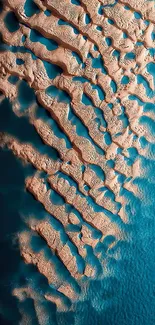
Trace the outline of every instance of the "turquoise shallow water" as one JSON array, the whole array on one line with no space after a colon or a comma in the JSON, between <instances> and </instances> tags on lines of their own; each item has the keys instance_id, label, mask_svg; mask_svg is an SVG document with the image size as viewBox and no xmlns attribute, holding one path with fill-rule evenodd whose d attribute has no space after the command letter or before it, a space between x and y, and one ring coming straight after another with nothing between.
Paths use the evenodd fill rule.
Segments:
<instances>
[{"instance_id":1,"label":"turquoise shallow water","mask_svg":"<svg viewBox=\"0 0 155 325\"><path fill-rule=\"evenodd\" d=\"M122 241L115 246L110 253L111 257L119 248L121 252L121 258L117 262L113 257L109 258L109 267L112 271L112 275L102 280L95 280L91 282L84 302L75 303L74 312L63 313L55 312L55 307L46 302L42 303L50 318L49 324L93 324L141 324L154 324L155 293L154 290L155 279L154 272L155 252L154 247L155 242L154 225L154 206L155 200L154 193L155 189L154 180L155 175L154 170L154 161L150 159L142 159L143 166L147 169L145 177L135 180L143 194L145 199L143 201L137 198L129 192L124 190L124 195L128 201L126 208L129 218L130 224L125 226L125 230L129 237L129 242ZM21 213L28 214L31 206L31 212L37 214L38 218L43 218L44 211L41 205L29 194L24 191L24 180L26 176L34 173L33 169L23 167L20 161L16 159L10 151L6 151L0 150L1 174L1 183L0 190L2 227L1 228L1 244L0 257L4 262L1 267L1 279L0 283L2 292L2 298L1 311L4 319L10 319L11 324L17 324L20 318L17 299L11 297L11 290L17 278L22 286L25 282L24 273L28 282L32 277L34 280L33 286L38 290L46 290L47 284L41 275L38 276L34 267L24 265L20 258L20 254L17 246L12 244L12 236L20 229L24 227L21 217ZM38 148L41 146L39 138L33 128L25 118L18 118L12 113L11 106L7 100L1 104L2 113L0 126L2 131L6 131L13 134L21 140L31 142ZM33 301L30 299L23 303L23 307L27 312L31 314L35 324L37 324L33 307ZM106 254L107 246L106 242L101 248L102 254ZM43 241L34 243L37 248L45 246ZM150 151L154 153L154 146L150 146ZM13 306L14 312L9 315ZM94 259L91 263L98 263ZM24 130L22 126L22 121L24 124Z\"/></svg>"},{"instance_id":2,"label":"turquoise shallow water","mask_svg":"<svg viewBox=\"0 0 155 325\"><path fill-rule=\"evenodd\" d=\"M112 276L106 277L103 281L98 280L90 282L90 286L85 301L77 303L74 307L74 312L62 313L56 312L55 307L46 302L42 303L50 318L49 324L93 324L134 324L154 324L155 318L154 319L155 300L154 285L155 281L154 270L155 255L154 246L155 242L154 225L154 197L155 185L148 182L147 178L137 180L140 189L146 193L146 201L142 202L126 191L124 194L128 201L126 208L131 222L125 229L130 238L130 242L119 242L115 248L111 250L111 256L117 250L121 249L121 257L119 262L112 258L109 259L109 267L112 271ZM38 217L43 218L44 213L41 205L36 202L30 194L24 192L24 179L29 173L33 173L33 170L25 170L17 159L9 152L0 151L1 160L1 172L1 186L0 190L1 208L1 242L0 257L3 262L1 266L1 278L0 283L2 294L1 312L4 319L10 319L10 324L18 324L20 318L17 299L11 297L11 290L17 278L21 286L33 278L33 286L38 290L47 290L47 284L43 277L36 272L35 268L31 266L27 266L21 261L19 251L16 245L12 246L12 237L18 230L24 226L21 220L20 211L28 214L30 205L32 213L37 213ZM24 309L33 317L34 324L38 324L35 314L32 300L28 298L23 304ZM154 177L154 161L148 160L147 176ZM36 242L37 247L43 247L44 242ZM106 242L101 249L106 255ZM147 203L151 195L151 204ZM146 160L143 162L146 167Z\"/></svg>"},{"instance_id":3,"label":"turquoise shallow water","mask_svg":"<svg viewBox=\"0 0 155 325\"><path fill-rule=\"evenodd\" d=\"M30 214L35 215L38 220L43 220L48 214L43 207L29 192L25 191L25 180L27 176L35 175L36 169L29 165L26 166L7 149L0 149L0 203L1 207L0 248L0 260L2 261L0 269L0 324L20 324L21 316L20 309L30 316L33 325L38 325L39 323L35 308L35 304L33 298L28 298L20 303L11 293L14 288L27 286L32 288L43 298L39 300L38 305L46 315L45 325L145 325L155 325L155 274L154 270L155 260L155 220L154 216L155 196L155 163L154 159L155 146L150 144L145 138L141 138L141 143L148 148L149 157L140 157L143 175L133 181L138 187L141 198L137 197L127 190L122 189L121 194L126 200L125 208L129 221L128 225L121 222L117 215L104 211L106 215L117 223L126 236L113 247L109 249L109 245L116 240L114 236L107 236L101 244L96 247L96 251L101 253L102 257L106 258L109 274L104 273L104 279L99 279L102 271L100 262L91 249L90 245L86 245L87 255L86 261L80 258L76 248L70 240L69 244L72 253L77 259L78 270L82 273L87 261L96 268L96 280L89 280L89 286L83 299L73 303L66 297L62 298L69 310L65 312L56 311L56 305L44 299L43 295L47 292L57 295L56 287L48 285L46 278L37 271L36 267L25 264L21 258L16 235L19 231L27 229L22 217L28 218ZM0 131L13 135L21 141L30 143L41 153L46 153L55 160L60 159L58 152L44 144L27 117L17 117L13 112L11 103L6 98L0 105ZM59 275L63 280L67 280L71 283L77 293L81 293L81 288L71 276L57 256L52 253L41 237L33 236L31 243L33 250L39 252L42 248L49 260L53 262ZM22 81L19 86L18 98L21 112L26 112L29 106L37 101L33 90L29 87L26 81ZM67 148L73 147L68 137L64 134L58 125L37 102L37 117L41 118L49 124L56 136L65 140ZM69 106L69 119L76 128L77 135L82 135L92 143L100 155L104 155L104 151L94 144L86 127ZM66 204L63 198L53 190L51 194L51 201L58 205L64 205L67 212L73 211L80 220L80 225L84 224L84 220L78 211L71 204ZM70 96L52 86L47 90L50 96L57 97L58 101L70 104ZM66 233L61 223L50 215L52 227L58 230L63 243L69 241ZM42 37L38 34L32 34L34 42L41 42L51 51L57 47L55 43ZM62 72L60 68L44 61L49 78L53 79ZM25 15L30 16L39 11L32 1L26 0ZM130 100L135 100L144 107L144 111L155 111L155 105L143 103L135 96L130 96ZM154 135L154 122L147 117L141 118L141 123L149 128ZM98 60L91 59L93 68L99 68L105 73L103 62L99 56ZM89 164L91 168L101 180L105 179L104 173L98 166ZM95 109L99 125L106 126L106 122L99 108ZM151 98L152 94L145 79L138 75L137 82L144 85L147 93ZM60 172L59 176L63 177L69 181L71 185L75 187L78 194L80 193L76 183L69 177ZM101 207L94 203L92 198L88 197L88 203L96 211L103 211ZM93 106L91 99L84 94L82 98L83 104ZM129 164L133 162L137 153L131 147ZM98 93L100 99L104 100L104 94L99 86L94 86ZM154 64L148 64L148 72L154 76ZM114 94L117 90L117 86L113 80L110 85ZM101 232L94 229L94 238L101 238ZM74 77L74 81L85 82L86 78ZM106 188L101 188L113 199L112 193ZM125 120L125 127L127 126L126 115L122 113L121 118ZM80 5L80 1L72 0L73 5ZM11 33L18 26L11 23L12 28ZM90 18L85 16L86 24L90 23ZM105 6L101 6L98 10L100 14ZM79 231L78 226L72 228L73 231ZM47 174L42 173L46 183ZM80 64L82 59L75 55ZM13 78L10 82L14 83L18 80ZM110 142L107 131L107 144ZM121 83L126 84L126 79ZM13 14L9 19L13 20ZM6 22L8 25L8 16Z\"/></svg>"}]
</instances>

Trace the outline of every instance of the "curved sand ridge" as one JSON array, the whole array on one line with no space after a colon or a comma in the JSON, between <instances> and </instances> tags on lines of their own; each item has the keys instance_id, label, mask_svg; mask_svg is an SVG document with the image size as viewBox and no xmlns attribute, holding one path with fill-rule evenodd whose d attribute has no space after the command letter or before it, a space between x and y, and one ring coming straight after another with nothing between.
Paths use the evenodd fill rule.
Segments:
<instances>
[{"instance_id":1,"label":"curved sand ridge","mask_svg":"<svg viewBox=\"0 0 155 325\"><path fill-rule=\"evenodd\" d=\"M139 122L142 117L154 118L153 112L144 110L145 103L153 104L155 100L154 83L154 75L150 74L149 65L154 64L155 32L155 10L153 2L131 0L115 1L81 0L80 6L74 4L69 0L62 1L54 0L35 0L37 11L28 17L25 12L25 0L7 0L0 15L1 32L3 41L6 45L5 51L0 51L0 90L11 101L14 112L19 116L28 115L31 123L45 144L58 152L60 159L54 160L47 154L43 154L30 143L23 143L16 138L6 134L1 134L1 146L6 145L17 156L25 162L32 164L36 170L36 174L26 180L26 189L40 202L51 217L45 216L45 221L39 221L33 216L28 223L29 230L19 234L20 250L25 262L35 265L40 273L46 277L49 284L55 288L55 294L49 293L45 294L45 299L56 303L58 309L66 309L64 298L78 300L86 285L82 281L104 276L109 273L106 267L106 260L98 248L109 235L116 239L107 250L107 256L110 248L123 238L123 224L129 221L125 212L125 204L121 189L125 188L137 194L137 189L132 183L133 179L141 174L139 155L133 159L130 154L132 148L140 155L146 155L146 150L141 145L140 139L144 137L147 141L153 143L154 139L147 127ZM65 281L57 270L54 259L49 261L43 249L37 253L31 247L32 236L42 236L53 255L66 267L68 277ZM34 91L35 100L24 112L19 97L21 81L25 80ZM10 11L20 23L16 31L10 31L5 21ZM14 294L23 299L23 294L29 297L36 297L34 291L27 288L14 290ZM53 217L59 221L67 239L63 241L59 230L54 227L51 221ZM88 248L101 267L100 274L88 257ZM48 120L37 116L38 102L47 113ZM63 204L58 204L51 199L55 192L63 199ZM59 136L55 130L54 124L65 134L65 138ZM19 78L16 84L9 81L12 75ZM82 270L78 267L79 261L83 266ZM46 178L41 173L46 172ZM50 120L55 122L51 125Z\"/></svg>"}]
</instances>

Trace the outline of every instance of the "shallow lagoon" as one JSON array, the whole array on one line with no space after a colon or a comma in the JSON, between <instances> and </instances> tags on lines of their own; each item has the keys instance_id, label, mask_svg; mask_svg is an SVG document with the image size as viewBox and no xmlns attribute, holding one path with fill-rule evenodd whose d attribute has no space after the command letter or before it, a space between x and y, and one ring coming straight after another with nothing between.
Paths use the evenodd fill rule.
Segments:
<instances>
[{"instance_id":1,"label":"shallow lagoon","mask_svg":"<svg viewBox=\"0 0 155 325\"><path fill-rule=\"evenodd\" d=\"M100 262L89 246L86 246L87 256L86 260L80 259L75 246L70 242L71 253L77 257L78 269L82 272L86 262L95 267L96 273L96 280L90 280L87 292L78 302L72 304L72 311L60 312L56 310L56 306L43 298L39 300L38 305L46 316L44 325L67 324L76 325L80 324L95 325L155 325L155 277L154 273L155 255L154 209L155 197L155 168L154 156L155 146L148 143L145 138L140 140L148 149L149 157L140 157L143 175L133 181L139 188L140 198L127 190L122 189L121 195L126 199L125 208L129 223L125 224L119 220L118 216L106 211L108 217L117 222L126 236L110 249L111 244L115 241L115 237L107 236L101 244L96 247L96 251L100 252L107 262L107 269L105 268L104 279L99 279L102 271ZM39 220L44 220L46 213L42 205L34 199L32 195L25 190L25 180L27 176L34 175L36 170L29 165L25 165L13 155L11 151L5 148L0 150L0 201L1 205L0 256L2 263L0 271L0 287L2 302L0 306L0 324L19 324L21 317L19 310L23 310L29 315L33 325L39 324L33 299L29 298L20 303L11 293L15 287L29 286L42 296L47 291L58 296L56 288L48 285L47 281L43 275L39 274L34 266L25 264L21 259L16 234L22 230L27 230L23 217L27 219L33 214ZM40 153L46 153L55 159L60 159L55 151L44 144L27 117L17 117L13 111L11 103L6 98L0 105L1 110L0 131L9 133L23 142L30 142ZM78 294L81 287L74 280L59 259L51 253L44 240L34 235L30 244L34 251L44 250L46 255L55 265L58 274L62 279L70 281ZM19 86L19 93L18 97L21 112L25 112L31 104L36 102L35 94L26 81L22 81ZM37 102L37 117L41 118L49 124L57 136L64 139L68 148L72 146L71 142L59 127L57 122L52 119ZM76 132L93 142L86 128L70 107L69 119L76 128ZM80 221L80 225L84 223L83 218L73 206L66 204L63 198L54 191L51 192L51 200L58 205L64 204L67 211L74 211ZM68 238L62 225L51 215L51 225L60 232L62 242L67 242ZM59 90L49 88L49 95L57 97L60 101L70 103L69 96ZM50 79L63 72L59 68L45 61L45 67ZM32 42L41 42L51 51L58 45L35 34ZM25 12L28 17L39 12L37 6L26 0ZM131 96L129 100L135 100L144 107L144 111L155 111L155 105L142 102L135 96ZM147 94L151 97L153 94L145 80L139 75L136 82L144 85ZM89 166L102 181L105 177L102 170L95 165ZM100 57L96 61L92 58L92 67L101 69L105 73L103 63ZM140 123L148 125L153 134L153 122L144 116ZM87 197L89 203L95 211L104 211L96 204L91 197ZM99 123L105 125L104 116L97 107L96 112ZM92 101L84 94L82 101L84 105L92 105ZM100 99L104 100L104 94L100 87L93 87L98 91ZM154 64L148 64L148 72L154 76ZM115 94L117 90L117 86L112 80L111 87ZM63 298L66 306L71 307L71 300ZM94 238L100 238L100 232L94 231ZM83 82L88 79L75 79L81 77L73 77L76 81ZM64 176L70 181L72 186L77 186L71 179ZM70 2L78 6L80 2L76 0ZM135 152L131 151L131 157L134 161ZM76 54L75 56L80 65L82 62ZM90 19L86 16L86 24L90 24ZM98 10L101 14L104 6ZM74 226L71 230L78 231ZM104 154L100 148L100 154ZM137 13L135 18L139 19ZM17 81L13 79L13 83Z\"/></svg>"}]
</instances>

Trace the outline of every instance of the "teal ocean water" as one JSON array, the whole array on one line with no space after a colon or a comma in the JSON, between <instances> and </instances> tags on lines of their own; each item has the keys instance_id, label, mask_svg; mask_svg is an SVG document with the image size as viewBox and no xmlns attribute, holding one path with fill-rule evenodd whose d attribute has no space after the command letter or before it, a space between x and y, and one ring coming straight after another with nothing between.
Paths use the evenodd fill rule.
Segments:
<instances>
[{"instance_id":1,"label":"teal ocean water","mask_svg":"<svg viewBox=\"0 0 155 325\"><path fill-rule=\"evenodd\" d=\"M143 158L142 162L145 172L145 176L135 180L138 185L140 193L143 193L143 200L136 197L127 190L123 190L123 194L127 200L126 209L130 222L124 228L128 241L120 241L115 247L111 249L108 264L112 274L102 280L97 280L90 281L89 288L84 301L78 302L73 306L73 311L66 312L61 313L56 310L54 304L43 301L43 309L47 312L49 319L49 324L111 324L125 324L148 324L153 325L155 320L154 309L155 311L155 277L154 273L155 253L154 212L155 198L154 194L155 190L154 177L155 179L155 163L153 159ZM41 204L36 201L30 193L24 191L24 185L25 177L34 173L33 169L29 167L25 168L22 164L10 151L0 149L1 170L0 174L1 184L0 189L1 211L1 223L0 234L1 246L0 250L1 266L0 276L1 299L1 324L18 324L20 320L19 303L16 298L12 297L11 292L17 280L19 287L27 284L33 281L33 287L37 290L46 291L48 286L43 276L39 275L35 267L24 264L21 259L17 243L12 244L12 239L19 230L24 229L25 225L22 221L21 214L29 216L29 208L41 220L44 216L44 210ZM40 143L29 123L24 120L24 135L23 128L18 127L18 118L13 115L10 105L6 99L5 104L5 114L3 104L1 104L1 111L3 108L3 117L1 120L1 131L4 127L10 133L17 135L16 131L11 129L13 124L18 130L18 136L20 140L33 141L34 144L39 147ZM39 324L36 318L32 299L27 299L22 303L22 308L31 316L34 324ZM105 240L102 247L100 247L103 256L107 254L108 241ZM43 247L44 243L40 240L33 245ZM116 252L120 252L120 257L118 261L113 256ZM153 145L149 145L149 150L153 153L155 149ZM22 125L22 117L19 124Z\"/></svg>"},{"instance_id":2,"label":"teal ocean water","mask_svg":"<svg viewBox=\"0 0 155 325\"><path fill-rule=\"evenodd\" d=\"M20 324L45 325L155 325L155 178L155 144L150 142L143 136L140 140L142 148L147 148L145 156L140 156L135 148L131 147L129 153L128 165L132 165L137 156L141 164L141 175L135 178L133 182L138 188L138 195L122 187L120 193L124 200L124 208L129 221L125 223L119 218L117 213L113 213L95 203L91 196L87 196L87 202L95 212L104 212L108 218L116 223L124 235L116 244L112 245L116 238L109 234L93 251L91 246L86 245L87 256L86 260L79 255L76 247L71 241L61 223L46 212L42 204L35 199L25 188L25 181L28 176L35 175L36 169L30 164L25 164L6 147L0 149L0 289L0 325L16 325ZM28 230L25 220L29 220L30 214L40 221L44 220L45 216L50 216L52 227L59 231L62 243L68 243L72 253L76 257L78 270L82 273L87 262L96 269L96 277L89 280L86 288L83 293L82 286L73 278L58 257L54 255L41 237L32 236L31 246L35 252L43 250L47 258L54 263L57 272L62 279L72 284L79 297L78 301L73 301L57 292L56 287L49 285L47 279L40 273L34 265L25 263L21 257L17 234L22 231ZM12 102L1 94L0 113L0 132L8 133L23 143L31 143L41 154L45 154L57 161L62 161L58 151L44 143L31 123L27 113L30 105L36 104L36 116L48 124L58 138L64 140L68 149L74 147L68 136L60 127L56 119L52 118L46 110L39 104L35 93L26 80L21 80L18 86L18 99L20 107L20 112L26 114L19 117L14 113ZM59 89L52 85L45 90L49 96L56 98L58 102L68 104L69 110L68 119L76 129L77 135L81 135L91 142L98 154L104 156L106 152L95 143L90 134L87 127L75 113L71 105L71 98L67 92ZM71 204L67 204L62 197L52 189L50 200L58 206L64 205L68 212L74 212L80 221L80 225L69 225L71 231L79 232L81 225L87 225L82 216ZM46 38L37 31L32 29L30 33L30 41L39 42L46 47L50 52L58 48L57 41ZM95 106L91 98L84 93L81 100L82 104L94 107L97 125L107 128L107 122L100 108ZM38 294L39 299L28 297L21 300L11 294L14 288L28 287ZM19 30L18 20L15 13L11 12L6 15L5 24L9 31L13 33ZM5 51L31 53L34 59L34 54L24 46L18 47L5 44L1 36L0 55ZM44 65L48 75L51 80L60 75L64 71L54 64L44 61ZM41 11L33 0L26 0L24 8L26 16L31 17ZM135 95L130 95L129 99L133 102L138 101L144 112L150 112L155 113L155 104L142 101ZM45 299L44 296L47 292L61 298L66 307L66 311L60 311L55 304ZM137 83L144 86L149 99L153 99L154 93L147 81L141 74L137 74ZM107 72L101 57L93 58L90 53L88 58L92 58L92 68L99 69L106 76ZM146 126L154 138L154 120L145 115L140 120L141 125ZM89 166L101 180L105 180L104 171L98 166L90 163ZM120 203L115 201L114 193L105 186L101 191L106 191L106 195L115 203L117 212L120 209ZM76 189L76 193L84 197L80 192L75 180L59 171L58 175L69 181ZM96 90L100 100L104 102L105 94L100 85L92 85L92 90ZM123 106L120 118L123 122L124 128L128 127L129 121ZM147 68L148 73L152 75L155 84L155 63L148 63ZM102 233L88 224L95 238L101 238ZM102 259L107 261L102 275L102 268L100 260L96 257L95 253L100 253ZM112 79L110 86L114 96L117 92L117 83ZM86 77L74 76L73 80L82 83L89 81ZM16 75L12 75L9 81L12 85L20 81ZM112 141L110 134L107 130L105 136L106 144L110 145ZM121 83L126 86L129 82L129 77L123 76ZM84 64L78 54L73 51L73 55L80 64ZM98 10L98 14L102 15L103 9L109 5L101 5ZM28 315L30 322L22 321L22 314ZM81 5L80 0L71 0L71 3L77 6ZM90 18L88 13L85 18L85 25L90 24ZM135 53L126 53L128 59L134 59ZM42 175L48 187L47 174L43 172ZM46 9L45 14L49 18L52 12ZM108 160L108 164L113 168L114 164L113 160ZM141 20L140 13L135 13L135 18ZM66 25L61 18L58 26ZM107 38L106 42L110 47L111 39ZM113 54L119 59L119 50ZM115 6L118 1L114 1L110 7ZM119 178L123 185L124 180L123 176ZM23 61L18 61L17 65L22 65ZM45 317L41 319L40 310ZM113 25L113 20L110 20L109 24ZM85 276L82 281L84 288ZM76 28L73 32L78 35ZM109 109L113 106L109 102ZM89 189L88 184L85 189Z\"/></svg>"}]
</instances>

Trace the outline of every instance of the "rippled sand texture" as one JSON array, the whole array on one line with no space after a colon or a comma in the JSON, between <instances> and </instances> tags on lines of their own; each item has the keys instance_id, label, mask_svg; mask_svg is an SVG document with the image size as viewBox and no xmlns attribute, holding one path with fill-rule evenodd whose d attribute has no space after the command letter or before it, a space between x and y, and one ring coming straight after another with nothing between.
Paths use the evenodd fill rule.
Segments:
<instances>
[{"instance_id":1,"label":"rippled sand texture","mask_svg":"<svg viewBox=\"0 0 155 325\"><path fill-rule=\"evenodd\" d=\"M34 213L30 203L28 205L29 215L26 217L22 209L21 216L25 226L17 232L16 239L19 243L20 253L25 263L35 266L36 277L42 275L41 280L44 284L36 286L32 279L20 286L18 280L11 292L18 299L22 325L31 324L79 324L74 317L69 320L54 321L49 316L44 304L48 303L52 306L56 306L57 311L65 314L76 311L76 305L80 300L84 303L90 283L96 280L102 280L113 275L113 269L107 266L111 258L118 262L122 250L114 250L118 243L130 241L125 227L130 224L129 214L126 206L129 199L125 196L127 192L141 200L143 196L135 180L145 174L140 161L149 154L147 144L153 145L155 141L152 131L155 115L155 1L142 0L5 0L1 6L0 21L1 38L0 51L0 69L1 113L9 105L12 115L12 129L1 129L0 144L3 150L9 150L22 161L22 168L33 166L33 172L29 173L25 179L25 188L40 204L42 211L42 217ZM28 299L32 299L36 317L35 319L22 303ZM89 324L102 325L101 321L94 320L92 311L92 319ZM120 325L130 323L113 321L105 324ZM92 307L98 310L101 296ZM28 120L33 133L29 137ZM19 130L21 121L25 121ZM137 319L133 324L140 324ZM35 133L37 141L32 138ZM19 137L25 133L25 138ZM85 325L86 320L80 324Z\"/></svg>"}]
</instances>

